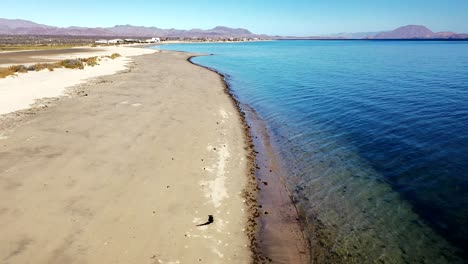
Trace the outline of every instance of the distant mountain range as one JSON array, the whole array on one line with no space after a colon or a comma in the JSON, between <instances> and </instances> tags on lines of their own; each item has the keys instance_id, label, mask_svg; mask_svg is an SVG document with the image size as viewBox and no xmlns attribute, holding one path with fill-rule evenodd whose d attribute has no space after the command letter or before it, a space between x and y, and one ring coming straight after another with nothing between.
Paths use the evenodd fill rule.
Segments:
<instances>
[{"instance_id":1,"label":"distant mountain range","mask_svg":"<svg viewBox=\"0 0 468 264\"><path fill-rule=\"evenodd\" d=\"M372 32L352 33L343 33L327 35L323 36L329 38L359 39L468 39L468 34L462 34L451 32L434 32L424 26L420 25L407 25L396 29L391 31Z\"/></svg>"},{"instance_id":2,"label":"distant mountain range","mask_svg":"<svg viewBox=\"0 0 468 264\"><path fill-rule=\"evenodd\" d=\"M422 25L409 25L401 27L391 31L350 33L343 33L309 37L292 37L272 36L255 34L246 29L240 28L232 28L221 26L206 30L200 29L183 30L177 29L164 29L156 27L150 27L126 25L119 25L112 27L101 28L101 27L92 28L86 27L58 27L45 25L26 20L16 19L4 19L0 18L0 35L34 35L57 36L120 37L148 37L193 38L197 37L214 38L246 38L285 39L468 39L468 34L462 34L451 32L434 32Z\"/></svg>"},{"instance_id":3,"label":"distant mountain range","mask_svg":"<svg viewBox=\"0 0 468 264\"><path fill-rule=\"evenodd\" d=\"M205 30L201 29L182 30L176 29L163 29L155 27L149 27L126 25L117 25L113 27L102 28L76 27L57 27L40 24L30 21L18 19L4 19L0 18L0 35L34 35L57 36L85 36L108 37L182 37L186 38L197 37L215 38L246 37L269 37L267 36L254 34L247 29L218 26L212 29Z\"/></svg>"},{"instance_id":4,"label":"distant mountain range","mask_svg":"<svg viewBox=\"0 0 468 264\"><path fill-rule=\"evenodd\" d=\"M418 25L410 25L406 26L400 27L392 31L382 32L374 36L370 36L367 38L380 39L463 39L468 38L468 34L460 34L452 32L434 32L424 26Z\"/></svg>"}]
</instances>

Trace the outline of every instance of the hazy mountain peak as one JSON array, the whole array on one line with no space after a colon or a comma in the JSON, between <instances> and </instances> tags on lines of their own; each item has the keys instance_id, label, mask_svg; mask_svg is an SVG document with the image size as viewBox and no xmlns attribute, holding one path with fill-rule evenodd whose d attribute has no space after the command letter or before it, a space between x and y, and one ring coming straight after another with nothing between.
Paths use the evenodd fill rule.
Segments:
<instances>
[{"instance_id":1,"label":"hazy mountain peak","mask_svg":"<svg viewBox=\"0 0 468 264\"><path fill-rule=\"evenodd\" d=\"M20 19L8 19L0 18L0 27L7 27L11 29L22 28L28 27L32 28L31 27L39 28L48 27L48 26L36 23L31 21Z\"/></svg>"},{"instance_id":2,"label":"hazy mountain peak","mask_svg":"<svg viewBox=\"0 0 468 264\"><path fill-rule=\"evenodd\" d=\"M398 28L393 31L398 32L408 32L417 35L429 35L435 33L423 25L407 25Z\"/></svg>"},{"instance_id":3,"label":"hazy mountain peak","mask_svg":"<svg viewBox=\"0 0 468 264\"><path fill-rule=\"evenodd\" d=\"M378 34L373 38L380 39L406 39L425 38L429 38L433 37L434 33L433 31L422 25L407 25L398 28L394 30Z\"/></svg>"},{"instance_id":4,"label":"hazy mountain peak","mask_svg":"<svg viewBox=\"0 0 468 264\"><path fill-rule=\"evenodd\" d=\"M217 26L213 28L212 31L222 32L229 33L239 34L243 34L247 35L252 34L249 30L241 28L232 28L224 26Z\"/></svg>"}]
</instances>

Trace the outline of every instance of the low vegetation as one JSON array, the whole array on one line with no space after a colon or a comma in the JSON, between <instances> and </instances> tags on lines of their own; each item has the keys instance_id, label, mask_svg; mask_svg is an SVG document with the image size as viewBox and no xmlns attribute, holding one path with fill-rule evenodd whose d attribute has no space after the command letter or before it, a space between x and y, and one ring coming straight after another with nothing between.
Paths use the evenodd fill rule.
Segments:
<instances>
[{"instance_id":1,"label":"low vegetation","mask_svg":"<svg viewBox=\"0 0 468 264\"><path fill-rule=\"evenodd\" d=\"M55 64L59 67L61 67L69 69L84 69L84 63L79 59L65 59L67 60L63 60Z\"/></svg>"},{"instance_id":2,"label":"low vegetation","mask_svg":"<svg viewBox=\"0 0 468 264\"><path fill-rule=\"evenodd\" d=\"M68 59L53 63L40 63L29 66L20 65L16 65L5 68L0 68L0 78L4 78L11 75L14 75L18 73L25 73L29 71L39 71L47 69L52 72L56 68L79 69L84 69L85 66L89 66L93 67L99 64L100 58L107 58L114 59L122 56L117 53L115 53L109 56L104 56L98 57L96 56L87 58L73 59Z\"/></svg>"},{"instance_id":3,"label":"low vegetation","mask_svg":"<svg viewBox=\"0 0 468 264\"><path fill-rule=\"evenodd\" d=\"M28 71L27 67L23 65L15 65L5 68L0 68L0 78L4 78L10 75L12 75L18 73L23 73Z\"/></svg>"},{"instance_id":4,"label":"low vegetation","mask_svg":"<svg viewBox=\"0 0 468 264\"><path fill-rule=\"evenodd\" d=\"M26 66L22 65L13 65L15 66L10 66L9 69L14 72L16 72L23 73L28 71Z\"/></svg>"},{"instance_id":5,"label":"low vegetation","mask_svg":"<svg viewBox=\"0 0 468 264\"><path fill-rule=\"evenodd\" d=\"M53 71L54 68L52 64L44 63L39 63L27 67L27 70L30 71L40 71L46 69L50 70L48 71Z\"/></svg>"},{"instance_id":6,"label":"low vegetation","mask_svg":"<svg viewBox=\"0 0 468 264\"><path fill-rule=\"evenodd\" d=\"M96 55L95 57L85 58L78 59L81 61L81 62L86 64L86 65L94 67L94 66L99 65L99 59Z\"/></svg>"},{"instance_id":7,"label":"low vegetation","mask_svg":"<svg viewBox=\"0 0 468 264\"><path fill-rule=\"evenodd\" d=\"M122 56L118 53L113 53L112 55L108 56L109 58L114 59Z\"/></svg>"}]
</instances>

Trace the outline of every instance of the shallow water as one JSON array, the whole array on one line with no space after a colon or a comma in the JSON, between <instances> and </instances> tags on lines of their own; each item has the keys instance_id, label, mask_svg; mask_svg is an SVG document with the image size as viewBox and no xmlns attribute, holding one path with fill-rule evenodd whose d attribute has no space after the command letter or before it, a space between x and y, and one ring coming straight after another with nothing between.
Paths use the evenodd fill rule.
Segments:
<instances>
[{"instance_id":1,"label":"shallow water","mask_svg":"<svg viewBox=\"0 0 468 264\"><path fill-rule=\"evenodd\" d=\"M166 49L215 54L211 56L194 58L193 62L213 68L227 75L233 92L239 101L252 107L266 123L276 148L288 172L287 179L301 213L306 221L306 229L312 244L312 254L315 262L368 263L463 263L468 253L468 42L455 41L276 41L272 42L211 44L182 44L161 46Z\"/></svg>"}]
</instances>

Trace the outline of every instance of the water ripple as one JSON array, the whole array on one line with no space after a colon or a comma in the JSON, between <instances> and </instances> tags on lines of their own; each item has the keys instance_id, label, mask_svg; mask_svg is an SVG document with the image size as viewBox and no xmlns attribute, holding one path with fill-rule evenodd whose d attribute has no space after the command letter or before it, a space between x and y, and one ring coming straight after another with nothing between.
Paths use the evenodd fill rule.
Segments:
<instances>
[{"instance_id":1,"label":"water ripple","mask_svg":"<svg viewBox=\"0 0 468 264\"><path fill-rule=\"evenodd\" d=\"M173 45L165 48L217 54L216 56L196 58L196 62L212 67L230 76L229 81L236 96L244 103L254 108L267 123L275 146L289 171L288 180L302 215L307 219L306 229L312 241L314 262L322 263L463 263L468 254L468 113L468 42L380 41L280 41L263 43Z\"/></svg>"}]
</instances>

